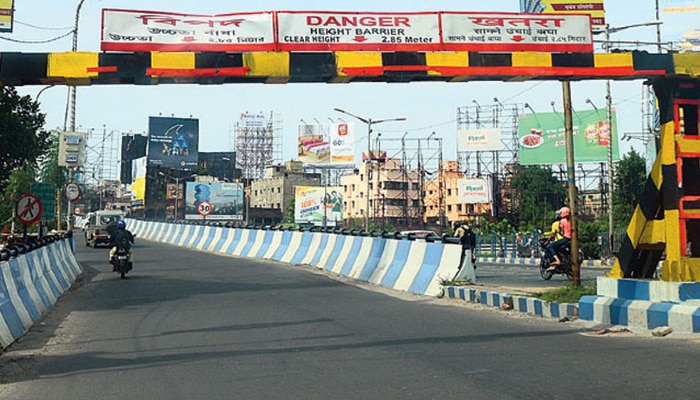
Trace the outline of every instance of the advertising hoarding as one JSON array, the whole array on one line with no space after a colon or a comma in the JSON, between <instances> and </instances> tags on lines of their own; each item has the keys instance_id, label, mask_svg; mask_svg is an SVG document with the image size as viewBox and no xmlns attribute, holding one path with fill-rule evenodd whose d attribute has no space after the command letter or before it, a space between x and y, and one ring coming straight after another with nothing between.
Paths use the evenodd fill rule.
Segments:
<instances>
[{"instance_id":1,"label":"advertising hoarding","mask_svg":"<svg viewBox=\"0 0 700 400\"><path fill-rule=\"evenodd\" d=\"M457 131L457 151L460 152L483 151L498 151L502 149L503 145L501 141L501 128L480 128L478 129L462 129Z\"/></svg>"},{"instance_id":2,"label":"advertising hoarding","mask_svg":"<svg viewBox=\"0 0 700 400\"><path fill-rule=\"evenodd\" d=\"M148 165L164 168L185 169L193 169L198 167L198 153L199 123L198 119L192 119L168 117L149 117Z\"/></svg>"},{"instance_id":3,"label":"advertising hoarding","mask_svg":"<svg viewBox=\"0 0 700 400\"><path fill-rule=\"evenodd\" d=\"M185 207L185 219L191 220L202 219L204 218L197 209L200 204L205 202L211 204L211 212L205 217L210 220L232 220L239 221L243 220L244 202L243 185L239 183L205 182L186 182Z\"/></svg>"},{"instance_id":4,"label":"advertising hoarding","mask_svg":"<svg viewBox=\"0 0 700 400\"><path fill-rule=\"evenodd\" d=\"M525 165L552 164L566 164L566 143L564 121L564 115L560 113L536 113L520 116L518 122L518 135L520 164ZM613 160L619 160L619 150L617 136L616 114L614 110L612 116L612 135L610 135L607 119L607 114L605 110L591 110L587 111L577 111L573 113L572 119L574 143L574 157L576 163L597 162L608 162L608 143L612 139Z\"/></svg>"},{"instance_id":5,"label":"advertising hoarding","mask_svg":"<svg viewBox=\"0 0 700 400\"><path fill-rule=\"evenodd\" d=\"M131 207L145 207L146 187L147 157L142 157L132 160L132 182L131 186L132 198Z\"/></svg>"},{"instance_id":6,"label":"advertising hoarding","mask_svg":"<svg viewBox=\"0 0 700 400\"><path fill-rule=\"evenodd\" d=\"M12 32L13 26L13 0L0 0L0 32Z\"/></svg>"},{"instance_id":7,"label":"advertising hoarding","mask_svg":"<svg viewBox=\"0 0 700 400\"><path fill-rule=\"evenodd\" d=\"M490 203L490 193L488 181L486 179L468 178L466 179L460 179L458 182L458 199L459 203L468 204L486 204Z\"/></svg>"},{"instance_id":8,"label":"advertising hoarding","mask_svg":"<svg viewBox=\"0 0 700 400\"><path fill-rule=\"evenodd\" d=\"M354 125L346 123L336 123L332 124L319 124L313 125L305 124L299 125L298 150L298 156L299 160L306 164L320 165L324 164L345 165L349 165L354 164Z\"/></svg>"},{"instance_id":9,"label":"advertising hoarding","mask_svg":"<svg viewBox=\"0 0 700 400\"><path fill-rule=\"evenodd\" d=\"M295 223L300 224L311 224L323 227L325 219L325 226L335 226L342 221L343 200L342 187L299 186L295 186Z\"/></svg>"},{"instance_id":10,"label":"advertising hoarding","mask_svg":"<svg viewBox=\"0 0 700 400\"><path fill-rule=\"evenodd\" d=\"M146 155L147 145L148 138L144 135L138 134L122 134L121 143L120 179L121 184L128 184L132 183L132 161L135 159L147 156Z\"/></svg>"},{"instance_id":11,"label":"advertising hoarding","mask_svg":"<svg viewBox=\"0 0 700 400\"><path fill-rule=\"evenodd\" d=\"M205 171L207 175L214 177L221 181L226 181L230 182L234 180L234 168L236 161L236 152L203 152L199 151L199 169Z\"/></svg>"}]
</instances>

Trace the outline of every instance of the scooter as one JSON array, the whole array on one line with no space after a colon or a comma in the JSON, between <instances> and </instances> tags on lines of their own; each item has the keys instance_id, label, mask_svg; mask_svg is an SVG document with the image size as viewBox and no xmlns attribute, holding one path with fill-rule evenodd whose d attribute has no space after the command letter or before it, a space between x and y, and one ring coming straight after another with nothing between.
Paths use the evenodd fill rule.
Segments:
<instances>
[{"instance_id":1,"label":"scooter","mask_svg":"<svg viewBox=\"0 0 700 400\"><path fill-rule=\"evenodd\" d=\"M565 275L569 280L573 279L573 274L570 242L560 247L557 251L557 255L561 263L553 270L549 270L551 265L550 263L549 256L544 248L548 239L543 238L539 240L541 251L540 272L543 280L550 280L554 274L558 274ZM583 254L579 248L579 261L583 260Z\"/></svg>"}]
</instances>

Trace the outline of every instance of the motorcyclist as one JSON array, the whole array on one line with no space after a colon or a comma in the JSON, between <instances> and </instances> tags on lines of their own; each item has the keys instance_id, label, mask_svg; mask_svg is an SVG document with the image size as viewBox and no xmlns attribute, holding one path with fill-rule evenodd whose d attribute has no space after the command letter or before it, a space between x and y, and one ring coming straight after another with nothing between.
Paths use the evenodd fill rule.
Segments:
<instances>
[{"instance_id":1,"label":"motorcyclist","mask_svg":"<svg viewBox=\"0 0 700 400\"><path fill-rule=\"evenodd\" d=\"M113 231L110 237L110 246L111 246L109 262L113 265L113 271L116 271L116 263L115 256L120 246L127 250L128 254L128 270L132 270L132 252L131 247L134 242L134 238L132 233L126 229L126 224L124 220L119 220L116 225L117 229Z\"/></svg>"},{"instance_id":2,"label":"motorcyclist","mask_svg":"<svg viewBox=\"0 0 700 400\"><path fill-rule=\"evenodd\" d=\"M557 239L546 246L546 250L547 250L551 259L553 259L548 270L556 270L557 266L561 265L561 261L557 254L559 248L569 243L571 239L571 232L570 209L566 206L557 211L560 217L559 226L559 230L562 236L561 239Z\"/></svg>"}]
</instances>

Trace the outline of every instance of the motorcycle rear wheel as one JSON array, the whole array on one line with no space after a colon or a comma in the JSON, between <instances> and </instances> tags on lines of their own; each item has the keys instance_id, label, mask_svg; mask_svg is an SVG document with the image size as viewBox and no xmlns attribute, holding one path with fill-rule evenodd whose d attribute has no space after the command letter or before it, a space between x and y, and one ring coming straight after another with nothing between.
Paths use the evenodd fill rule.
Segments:
<instances>
[{"instance_id":1,"label":"motorcycle rear wheel","mask_svg":"<svg viewBox=\"0 0 700 400\"><path fill-rule=\"evenodd\" d=\"M547 261L546 256L543 256L540 263L540 270L541 276L544 280L548 281L552 278L553 274L553 272L551 271L547 271L550 265L548 259Z\"/></svg>"}]
</instances>

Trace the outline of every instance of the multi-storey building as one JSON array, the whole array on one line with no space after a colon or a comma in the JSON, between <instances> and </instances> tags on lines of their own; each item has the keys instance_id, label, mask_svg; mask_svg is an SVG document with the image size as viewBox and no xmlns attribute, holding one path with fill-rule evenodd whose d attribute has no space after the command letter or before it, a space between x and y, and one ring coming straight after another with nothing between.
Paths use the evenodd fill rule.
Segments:
<instances>
[{"instance_id":1,"label":"multi-storey building","mask_svg":"<svg viewBox=\"0 0 700 400\"><path fill-rule=\"evenodd\" d=\"M284 211L294 197L296 186L321 186L321 174L315 173L308 173L304 171L302 162L298 161L289 161L282 165L273 165L265 167L265 175L264 179L253 181L250 187L250 207L258 208L277 209Z\"/></svg>"},{"instance_id":2,"label":"multi-storey building","mask_svg":"<svg viewBox=\"0 0 700 400\"><path fill-rule=\"evenodd\" d=\"M375 160L371 163L364 163L352 173L340 176L340 183L344 192L344 218L347 225L362 225L367 217L370 229L386 229L390 227L400 230L423 227L424 204L422 204L422 177L419 171L406 169L399 159L390 159Z\"/></svg>"},{"instance_id":3,"label":"multi-storey building","mask_svg":"<svg viewBox=\"0 0 700 400\"><path fill-rule=\"evenodd\" d=\"M459 202L459 181L466 178L464 174L460 169L459 161L444 161L434 179L425 182L425 202L426 210L425 217L427 222L432 225L437 225L443 227L456 221L470 221L485 213L489 213L490 209L490 204L468 204Z\"/></svg>"}]
</instances>

